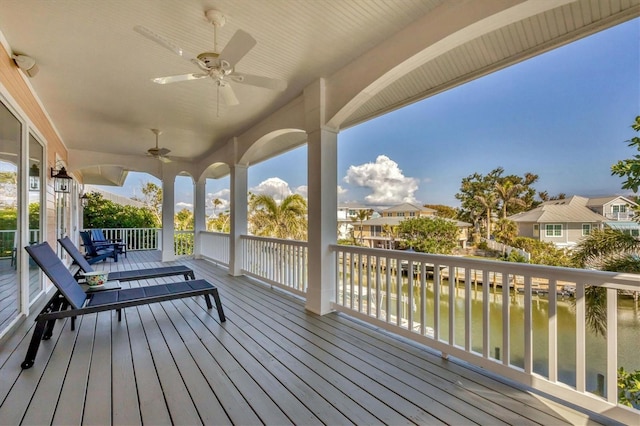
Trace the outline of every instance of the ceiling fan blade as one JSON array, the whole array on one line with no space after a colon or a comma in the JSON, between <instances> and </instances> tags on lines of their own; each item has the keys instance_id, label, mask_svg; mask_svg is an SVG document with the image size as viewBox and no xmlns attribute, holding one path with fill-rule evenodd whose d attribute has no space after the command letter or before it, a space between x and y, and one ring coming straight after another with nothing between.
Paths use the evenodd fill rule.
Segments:
<instances>
[{"instance_id":1,"label":"ceiling fan blade","mask_svg":"<svg viewBox=\"0 0 640 426\"><path fill-rule=\"evenodd\" d=\"M185 74L172 76L153 78L152 81L158 84L165 84L200 79L208 77L209 75L205 73L191 73L189 74Z\"/></svg>"},{"instance_id":2,"label":"ceiling fan blade","mask_svg":"<svg viewBox=\"0 0 640 426\"><path fill-rule=\"evenodd\" d=\"M168 158L163 156L159 156L158 158L161 162L165 163L169 163L173 161L172 160Z\"/></svg>"},{"instance_id":3,"label":"ceiling fan blade","mask_svg":"<svg viewBox=\"0 0 640 426\"><path fill-rule=\"evenodd\" d=\"M256 45L257 41L248 33L242 30L238 30L227 44L220 54L219 59L228 61L233 67L238 62Z\"/></svg>"},{"instance_id":4,"label":"ceiling fan blade","mask_svg":"<svg viewBox=\"0 0 640 426\"><path fill-rule=\"evenodd\" d=\"M220 81L218 87L219 95L222 97L226 104L231 106L240 104L230 84Z\"/></svg>"},{"instance_id":5,"label":"ceiling fan blade","mask_svg":"<svg viewBox=\"0 0 640 426\"><path fill-rule=\"evenodd\" d=\"M155 33L149 29L140 25L134 26L134 30L138 33L156 43L189 61L196 63L200 62L196 55L186 51L171 41L164 37L160 35Z\"/></svg>"},{"instance_id":6,"label":"ceiling fan blade","mask_svg":"<svg viewBox=\"0 0 640 426\"><path fill-rule=\"evenodd\" d=\"M157 150L157 155L162 156L164 156L171 152L169 149L165 148L161 148Z\"/></svg>"},{"instance_id":7,"label":"ceiling fan blade","mask_svg":"<svg viewBox=\"0 0 640 426\"><path fill-rule=\"evenodd\" d=\"M266 77L235 72L230 75L233 81L244 84L265 88L278 91L284 91L287 87L287 82L285 81L270 78Z\"/></svg>"}]
</instances>

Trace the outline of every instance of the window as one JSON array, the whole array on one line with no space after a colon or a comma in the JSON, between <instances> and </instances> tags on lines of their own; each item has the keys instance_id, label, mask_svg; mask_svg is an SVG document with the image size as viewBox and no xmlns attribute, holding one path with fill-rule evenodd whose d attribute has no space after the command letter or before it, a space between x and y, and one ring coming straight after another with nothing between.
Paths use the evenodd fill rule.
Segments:
<instances>
[{"instance_id":1,"label":"window","mask_svg":"<svg viewBox=\"0 0 640 426\"><path fill-rule=\"evenodd\" d=\"M545 224L546 234L544 234L548 237L561 237L562 235L562 225L560 224L547 224L546 226Z\"/></svg>"},{"instance_id":2,"label":"window","mask_svg":"<svg viewBox=\"0 0 640 426\"><path fill-rule=\"evenodd\" d=\"M403 212L398 212L397 215L397 217L404 217L405 215L405 213Z\"/></svg>"},{"instance_id":3,"label":"window","mask_svg":"<svg viewBox=\"0 0 640 426\"><path fill-rule=\"evenodd\" d=\"M612 206L613 210L613 213L625 213L627 210L627 205L614 205Z\"/></svg>"},{"instance_id":4,"label":"window","mask_svg":"<svg viewBox=\"0 0 640 426\"><path fill-rule=\"evenodd\" d=\"M582 235L585 236L590 235L591 231L591 224L582 224Z\"/></svg>"},{"instance_id":5,"label":"window","mask_svg":"<svg viewBox=\"0 0 640 426\"><path fill-rule=\"evenodd\" d=\"M415 212L410 212L409 215L411 217L415 217L416 213L415 215Z\"/></svg>"}]
</instances>

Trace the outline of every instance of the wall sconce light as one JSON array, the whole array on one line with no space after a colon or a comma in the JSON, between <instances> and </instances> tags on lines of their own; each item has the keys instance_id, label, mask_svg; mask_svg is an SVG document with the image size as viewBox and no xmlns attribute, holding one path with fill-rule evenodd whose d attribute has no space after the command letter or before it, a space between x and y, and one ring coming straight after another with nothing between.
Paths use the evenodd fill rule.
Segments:
<instances>
[{"instance_id":1,"label":"wall sconce light","mask_svg":"<svg viewBox=\"0 0 640 426\"><path fill-rule=\"evenodd\" d=\"M40 190L40 171L37 165L35 163L30 167L29 172L29 191L36 192Z\"/></svg>"},{"instance_id":2,"label":"wall sconce light","mask_svg":"<svg viewBox=\"0 0 640 426\"><path fill-rule=\"evenodd\" d=\"M12 57L17 66L29 77L34 77L38 73L39 69L36 63L35 59L29 56L21 54L14 54Z\"/></svg>"},{"instance_id":3,"label":"wall sconce light","mask_svg":"<svg viewBox=\"0 0 640 426\"><path fill-rule=\"evenodd\" d=\"M80 201L83 208L87 207L88 204L90 200L90 198L87 193L83 193L80 197Z\"/></svg>"},{"instance_id":4,"label":"wall sconce light","mask_svg":"<svg viewBox=\"0 0 640 426\"><path fill-rule=\"evenodd\" d=\"M70 193L71 183L72 177L68 175L65 167L63 167L59 170L55 170L54 168L51 168L51 177L54 178L54 191L58 193Z\"/></svg>"}]
</instances>

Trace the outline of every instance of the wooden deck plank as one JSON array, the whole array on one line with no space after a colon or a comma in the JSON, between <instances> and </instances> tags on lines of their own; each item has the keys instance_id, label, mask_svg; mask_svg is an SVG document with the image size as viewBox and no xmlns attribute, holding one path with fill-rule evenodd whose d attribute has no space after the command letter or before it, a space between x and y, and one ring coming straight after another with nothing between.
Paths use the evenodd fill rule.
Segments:
<instances>
[{"instance_id":1,"label":"wooden deck plank","mask_svg":"<svg viewBox=\"0 0 640 426\"><path fill-rule=\"evenodd\" d=\"M125 309L121 323L113 311L78 318L78 331L70 331L67 319L58 321L51 340L42 342L34 367L26 371L20 368L34 325L32 315L17 327L14 334L5 337L0 348L0 424L235 424L239 425L326 424L502 424L593 424L604 420L526 391L524 386L511 386L509 382L455 360L445 360L432 351L339 314L320 316L307 312L301 300L247 278L229 276L227 271L202 260L181 260L195 270L197 276L218 285L228 322L220 323L215 309L208 310L202 297L183 299ZM130 252L128 257L95 265L97 269L122 270L164 266L158 252ZM166 277L161 279L123 283L123 287L182 281L182 277Z\"/></svg>"},{"instance_id":2,"label":"wooden deck plank","mask_svg":"<svg viewBox=\"0 0 640 426\"><path fill-rule=\"evenodd\" d=\"M58 403L52 420L52 424L59 425L80 425L82 423L87 385L91 361L93 354L93 337L95 333L95 326L96 314L81 317L77 319L76 324L78 335L76 341L76 346L70 362L70 367L60 392ZM64 333L72 333L68 325L61 331ZM48 422L38 423L43 424Z\"/></svg>"},{"instance_id":3,"label":"wooden deck plank","mask_svg":"<svg viewBox=\"0 0 640 426\"><path fill-rule=\"evenodd\" d=\"M380 344L372 345L364 338L360 330L359 336L355 331L349 335L343 334L340 328L333 328L325 321L315 317L314 325L323 331L319 335L326 340L332 340L334 336L343 339L347 342L342 349L348 350L350 356L365 360L374 367L378 363L382 363L386 359L394 359L394 363L384 372L403 382L402 385L410 386L418 392L426 393L436 401L446 401L447 408L453 409L458 413L472 412L476 422L497 424L501 422L510 423L514 421L513 412L506 410L501 410L500 406L485 399L478 401L474 404L469 404L475 395L469 392L459 385L458 377L453 382L442 379L421 369L419 365L412 365L393 354L389 352L387 347ZM308 329L307 321L309 317L305 315L297 325L304 330ZM286 320L291 320L294 312L284 311L283 315L291 314ZM522 419L518 418L521 424L527 424ZM274 309L270 302L269 309ZM287 321L292 325L295 321ZM353 342L359 342L356 347ZM327 318L334 316L330 314Z\"/></svg>"},{"instance_id":4,"label":"wooden deck plank","mask_svg":"<svg viewBox=\"0 0 640 426\"><path fill-rule=\"evenodd\" d=\"M62 327L56 327L50 340L42 342L35 365L30 369L20 371L20 363L24 360L16 357L10 361L20 372L11 391L0 407L0 424L12 425L21 423L28 410L38 411L42 408L37 404L44 403L45 407L56 403L66 371L66 367L69 363L76 338L76 333L61 333ZM23 348L26 353L27 343ZM53 396L56 401L50 401Z\"/></svg>"},{"instance_id":5,"label":"wooden deck plank","mask_svg":"<svg viewBox=\"0 0 640 426\"><path fill-rule=\"evenodd\" d=\"M162 305L172 305L171 301L160 304L150 305L151 310L161 328L162 333L184 383L201 420L205 424L215 424L219 425L232 424L212 389L203 376L198 366L191 355L190 350L174 325L172 321L183 322L184 318L175 311L176 318L170 319Z\"/></svg>"},{"instance_id":6,"label":"wooden deck plank","mask_svg":"<svg viewBox=\"0 0 640 426\"><path fill-rule=\"evenodd\" d=\"M314 385L316 389L321 391L324 396L356 424L369 424L381 422L392 424L410 423L406 417L386 405L384 401L384 395L377 394L381 398L377 398L362 387L355 385L351 380L345 380L344 376L335 370L335 363L328 364L319 362L315 355L320 349L306 340L299 338L288 329L268 328L274 323L267 312L265 315L255 319L253 323L263 336L272 335L282 346L275 347L271 352L274 357L287 361L286 365L299 371L299 375ZM249 315L236 307L233 298L229 294L225 294L226 309L236 313L234 317L244 317ZM314 375L310 377L308 371L312 371L318 376L330 382L321 383ZM370 408L371 411L364 410L357 401ZM272 346L263 337L263 345ZM357 400L350 399L357 396Z\"/></svg>"},{"instance_id":7,"label":"wooden deck plank","mask_svg":"<svg viewBox=\"0 0 640 426\"><path fill-rule=\"evenodd\" d=\"M253 381L248 373L226 350L222 344L209 336L209 330L199 320L191 310L182 303L173 303L173 308L180 312L185 319L184 323L176 324L176 327L181 329L181 334L191 336L185 342L190 348L200 367L203 374L222 402L234 424L247 425L259 424L262 420L267 424L290 424L289 420L260 387Z\"/></svg>"},{"instance_id":8,"label":"wooden deck plank","mask_svg":"<svg viewBox=\"0 0 640 426\"><path fill-rule=\"evenodd\" d=\"M132 425L141 424L142 420L141 417L139 396L137 390L137 381L134 368L132 349L132 344L129 334L129 324L127 320L126 312L123 312L121 322L111 320L112 360L111 358L112 370L112 406L117 408L113 410L113 424L120 425Z\"/></svg>"},{"instance_id":9,"label":"wooden deck plank","mask_svg":"<svg viewBox=\"0 0 640 426\"><path fill-rule=\"evenodd\" d=\"M162 387L154 364L149 345L148 345L142 321L136 308L128 308L123 313L123 322L126 317L126 323L129 330L132 357L134 368L134 377L137 387L142 422L146 424L161 425L167 425L171 424L171 417L166 404Z\"/></svg>"},{"instance_id":10,"label":"wooden deck plank","mask_svg":"<svg viewBox=\"0 0 640 426\"><path fill-rule=\"evenodd\" d=\"M99 312L97 318L93 348L93 354L91 361L88 380L84 413L82 424L87 425L99 425L110 424L112 421L112 359L111 336L111 321L117 321L117 314L114 312Z\"/></svg>"},{"instance_id":11,"label":"wooden deck plank","mask_svg":"<svg viewBox=\"0 0 640 426\"><path fill-rule=\"evenodd\" d=\"M224 327L223 345L226 350L230 352L240 365L248 371L252 377L294 424L302 424L309 425L321 423L318 418L275 377L268 371L267 364L273 362L273 358L264 351L260 350L254 353L246 349L241 343L246 343L246 337L238 328L233 326L233 320L228 317ZM210 313L202 309L202 306L192 299L183 299L183 302L191 307L197 317L204 321L210 318Z\"/></svg>"}]
</instances>

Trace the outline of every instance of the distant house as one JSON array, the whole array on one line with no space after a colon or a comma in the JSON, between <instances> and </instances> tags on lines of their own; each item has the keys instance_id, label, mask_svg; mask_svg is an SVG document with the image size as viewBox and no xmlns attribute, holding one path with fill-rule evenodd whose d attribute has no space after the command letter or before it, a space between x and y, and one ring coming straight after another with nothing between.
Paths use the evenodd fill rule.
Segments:
<instances>
[{"instance_id":1,"label":"distant house","mask_svg":"<svg viewBox=\"0 0 640 426\"><path fill-rule=\"evenodd\" d=\"M355 238L362 241L366 246L376 248L396 248L396 237L393 233L389 231L398 226L403 220L421 217L436 217L436 210L407 203L404 203L399 205L393 206L380 212L380 217L375 217L363 222L354 224L354 234ZM459 237L459 243L460 247L464 248L468 239L470 224L465 222L455 221L460 230Z\"/></svg>"},{"instance_id":2,"label":"distant house","mask_svg":"<svg viewBox=\"0 0 640 426\"><path fill-rule=\"evenodd\" d=\"M587 203L587 206L593 211L603 216L609 220L622 221L632 221L635 215L634 210L638 205L638 204L627 198L622 196L609 196L611 197L590 198Z\"/></svg>"},{"instance_id":3,"label":"distant house","mask_svg":"<svg viewBox=\"0 0 640 426\"><path fill-rule=\"evenodd\" d=\"M366 210L371 210L371 207L356 203L345 203L338 206L337 216L338 226L338 239L346 239L351 238L356 217L357 217L360 211Z\"/></svg>"},{"instance_id":4,"label":"distant house","mask_svg":"<svg viewBox=\"0 0 640 426\"><path fill-rule=\"evenodd\" d=\"M630 200L623 197L613 197L589 198L578 196L574 196L565 199L548 201L531 210L508 217L518 225L518 235L553 243L559 247L573 247L595 229L602 229L606 227L619 229L623 228L633 235L640 231L640 224L629 221L633 208L638 205ZM614 218L625 218L623 222Z\"/></svg>"}]
</instances>

